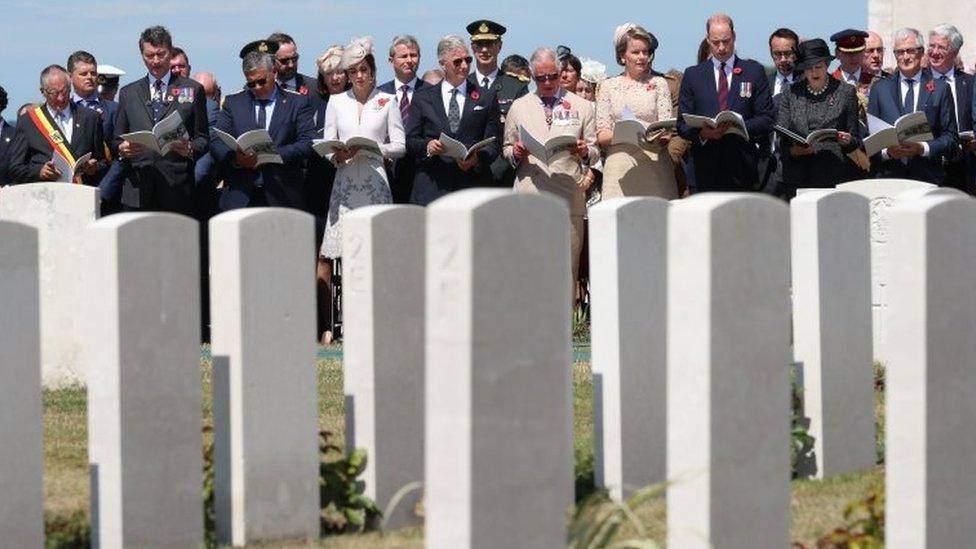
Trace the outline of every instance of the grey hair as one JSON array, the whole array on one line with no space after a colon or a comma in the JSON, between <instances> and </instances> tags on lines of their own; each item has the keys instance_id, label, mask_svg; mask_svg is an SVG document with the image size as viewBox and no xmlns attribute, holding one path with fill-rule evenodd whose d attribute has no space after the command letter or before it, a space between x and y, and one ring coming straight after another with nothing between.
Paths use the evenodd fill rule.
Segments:
<instances>
[{"instance_id":1,"label":"grey hair","mask_svg":"<svg viewBox=\"0 0 976 549\"><path fill-rule=\"evenodd\" d=\"M898 42L911 38L916 38L917 47L924 47L924 40L920 32L916 29L908 27L903 27L895 31L893 37L893 44L897 45Z\"/></svg>"},{"instance_id":2,"label":"grey hair","mask_svg":"<svg viewBox=\"0 0 976 549\"><path fill-rule=\"evenodd\" d=\"M274 63L274 59L271 54L265 52L253 51L245 55L242 62L242 66L243 72L248 73L263 68L269 71L273 71L275 67Z\"/></svg>"},{"instance_id":3,"label":"grey hair","mask_svg":"<svg viewBox=\"0 0 976 549\"><path fill-rule=\"evenodd\" d=\"M962 47L964 42L963 37L956 27L950 24L940 24L933 28L929 33L929 37L936 35L946 39L949 41L949 45L953 53L958 53Z\"/></svg>"},{"instance_id":4,"label":"grey hair","mask_svg":"<svg viewBox=\"0 0 976 549\"><path fill-rule=\"evenodd\" d=\"M389 56L393 57L395 53L395 48L400 45L404 45L412 49L416 49L418 56L421 50L419 43L414 36L407 34L402 34L394 37L389 49Z\"/></svg>"},{"instance_id":5,"label":"grey hair","mask_svg":"<svg viewBox=\"0 0 976 549\"><path fill-rule=\"evenodd\" d=\"M51 78L59 73L64 75L66 79L70 82L70 77L65 68L56 64L52 64L43 69L40 75L40 87L46 87Z\"/></svg>"},{"instance_id":6,"label":"grey hair","mask_svg":"<svg viewBox=\"0 0 976 549\"><path fill-rule=\"evenodd\" d=\"M463 49L465 53L469 53L468 47L465 41L460 37L456 35L447 35L440 39L437 46L437 53L438 61L443 61L447 54L456 49Z\"/></svg>"},{"instance_id":7,"label":"grey hair","mask_svg":"<svg viewBox=\"0 0 976 549\"><path fill-rule=\"evenodd\" d=\"M556 61L558 57L556 52L552 48L546 47L538 47L532 54L530 60L530 69L534 75L537 64L543 61L548 60Z\"/></svg>"}]
</instances>

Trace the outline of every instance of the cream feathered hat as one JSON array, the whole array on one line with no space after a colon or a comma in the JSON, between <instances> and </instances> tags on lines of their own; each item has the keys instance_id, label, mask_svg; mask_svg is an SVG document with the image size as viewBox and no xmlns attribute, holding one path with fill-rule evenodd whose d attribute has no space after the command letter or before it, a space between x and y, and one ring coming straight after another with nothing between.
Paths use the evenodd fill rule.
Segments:
<instances>
[{"instance_id":1,"label":"cream feathered hat","mask_svg":"<svg viewBox=\"0 0 976 549\"><path fill-rule=\"evenodd\" d=\"M595 60L589 59L582 59L581 64L580 79L593 84L599 83L607 78L606 69L605 65Z\"/></svg>"},{"instance_id":2,"label":"cream feathered hat","mask_svg":"<svg viewBox=\"0 0 976 549\"><path fill-rule=\"evenodd\" d=\"M371 37L353 38L349 44L345 47L341 57L341 69L346 70L354 66L364 59L368 55L373 53L373 42Z\"/></svg>"},{"instance_id":3,"label":"cream feathered hat","mask_svg":"<svg viewBox=\"0 0 976 549\"><path fill-rule=\"evenodd\" d=\"M626 32L638 26L632 22L627 22L623 24L616 27L613 37L612 44L614 46L620 42L620 40Z\"/></svg>"},{"instance_id":4,"label":"cream feathered hat","mask_svg":"<svg viewBox=\"0 0 976 549\"><path fill-rule=\"evenodd\" d=\"M316 61L320 71L325 75L340 69L344 48L340 45L332 45L320 56L318 57Z\"/></svg>"}]
</instances>

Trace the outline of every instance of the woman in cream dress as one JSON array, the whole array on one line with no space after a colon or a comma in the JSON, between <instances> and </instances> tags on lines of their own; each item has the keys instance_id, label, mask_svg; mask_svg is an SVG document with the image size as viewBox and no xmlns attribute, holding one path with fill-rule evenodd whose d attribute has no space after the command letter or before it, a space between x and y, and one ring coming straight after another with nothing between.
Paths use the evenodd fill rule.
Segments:
<instances>
[{"instance_id":1,"label":"woman in cream dress","mask_svg":"<svg viewBox=\"0 0 976 549\"><path fill-rule=\"evenodd\" d=\"M623 74L606 80L599 85L596 108L597 142L606 152L603 176L602 195L604 199L623 196L653 196L669 199L678 198L678 190L673 165L666 149L670 133L665 131L638 147L630 144L612 144L613 126L616 121L622 119L625 107L637 118L648 123L671 118L671 96L665 78L651 74L651 64L657 44L656 38L641 27L632 23L627 23L617 28L614 39L617 62L625 68Z\"/></svg>"}]
</instances>

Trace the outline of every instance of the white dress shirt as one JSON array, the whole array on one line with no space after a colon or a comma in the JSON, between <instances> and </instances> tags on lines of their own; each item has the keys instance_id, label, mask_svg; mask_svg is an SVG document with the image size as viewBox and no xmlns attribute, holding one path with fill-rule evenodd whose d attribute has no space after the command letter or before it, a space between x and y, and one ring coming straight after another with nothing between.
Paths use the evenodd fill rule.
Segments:
<instances>
[{"instance_id":1,"label":"white dress shirt","mask_svg":"<svg viewBox=\"0 0 976 549\"><path fill-rule=\"evenodd\" d=\"M160 90L162 97L158 98L159 101L165 101L169 84L171 77L171 73L167 72L163 77L158 79L162 81L162 84ZM155 83L157 78L151 74L148 74L148 87L150 100L153 100L153 95L155 91Z\"/></svg>"},{"instance_id":2,"label":"white dress shirt","mask_svg":"<svg viewBox=\"0 0 976 549\"><path fill-rule=\"evenodd\" d=\"M861 69L859 68L853 73L849 73L841 69L841 73L845 82L854 86L857 87L859 83L861 74Z\"/></svg>"},{"instance_id":3,"label":"white dress shirt","mask_svg":"<svg viewBox=\"0 0 976 549\"><path fill-rule=\"evenodd\" d=\"M793 82L792 75L787 76L777 71L774 86L773 97L787 90Z\"/></svg>"},{"instance_id":4,"label":"white dress shirt","mask_svg":"<svg viewBox=\"0 0 976 549\"><path fill-rule=\"evenodd\" d=\"M60 111L53 110L49 104L46 104L46 109L59 128L60 128L68 143L71 141L73 133L73 119L70 106ZM59 115L64 118L59 119Z\"/></svg>"},{"instance_id":5,"label":"white dress shirt","mask_svg":"<svg viewBox=\"0 0 976 549\"><path fill-rule=\"evenodd\" d=\"M402 89L404 85L408 86L407 95L408 100L412 103L414 93L419 79L415 77L408 82L402 82L395 77L394 80L394 90L395 94L398 99L402 98Z\"/></svg>"},{"instance_id":6,"label":"white dress shirt","mask_svg":"<svg viewBox=\"0 0 976 549\"><path fill-rule=\"evenodd\" d=\"M479 72L477 67L474 72L475 78L479 85L489 89L499 74L499 69L497 68L488 74L483 74ZM488 86L483 86L483 82L486 77L488 78Z\"/></svg>"},{"instance_id":7,"label":"white dress shirt","mask_svg":"<svg viewBox=\"0 0 976 549\"><path fill-rule=\"evenodd\" d=\"M951 66L946 73L941 73L932 67L931 71L933 80L938 81L944 76L946 77L945 81L950 90L953 100L953 108L956 116L957 126L959 122L958 103L958 98L956 97L955 76L955 70Z\"/></svg>"},{"instance_id":8,"label":"white dress shirt","mask_svg":"<svg viewBox=\"0 0 976 549\"><path fill-rule=\"evenodd\" d=\"M731 95L731 82L734 65L735 65L736 57L734 54L726 60L724 72L726 73L727 81L729 85L730 93ZM718 90L720 75L720 70L721 62L713 57L711 59L713 66L713 70L716 86L716 90Z\"/></svg>"},{"instance_id":9,"label":"white dress shirt","mask_svg":"<svg viewBox=\"0 0 976 549\"><path fill-rule=\"evenodd\" d=\"M443 102L445 110L445 114L449 114L450 110L451 92L454 88L453 86L444 79L441 84ZM467 80L465 78L457 88L457 101L459 108L459 113L463 114L466 95Z\"/></svg>"}]
</instances>

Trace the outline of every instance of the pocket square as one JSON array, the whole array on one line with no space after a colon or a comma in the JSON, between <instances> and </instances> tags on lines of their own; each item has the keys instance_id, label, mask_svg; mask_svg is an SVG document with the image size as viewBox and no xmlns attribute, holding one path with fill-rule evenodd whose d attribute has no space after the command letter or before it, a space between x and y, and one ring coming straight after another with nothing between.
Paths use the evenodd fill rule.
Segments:
<instances>
[{"instance_id":1,"label":"pocket square","mask_svg":"<svg viewBox=\"0 0 976 549\"><path fill-rule=\"evenodd\" d=\"M475 105L472 110L475 111L484 110L485 108L485 106L481 105Z\"/></svg>"}]
</instances>

